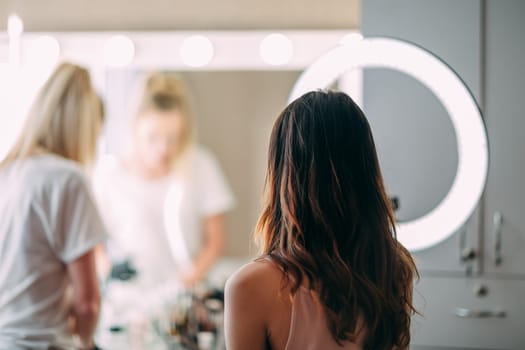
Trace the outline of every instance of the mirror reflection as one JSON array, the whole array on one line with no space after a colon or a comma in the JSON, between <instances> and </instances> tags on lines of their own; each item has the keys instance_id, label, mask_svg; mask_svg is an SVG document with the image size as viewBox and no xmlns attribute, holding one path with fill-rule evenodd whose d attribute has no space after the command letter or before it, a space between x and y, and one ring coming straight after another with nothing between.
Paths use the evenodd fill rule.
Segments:
<instances>
[{"instance_id":1,"label":"mirror reflection","mask_svg":"<svg viewBox=\"0 0 525 350\"><path fill-rule=\"evenodd\" d=\"M186 88L181 80L167 73L147 73L139 78L131 98L124 101L134 106L120 111L130 110L129 123L120 126L117 130L129 130L128 141L119 154L102 159L94 174L94 188L111 236L108 249L112 263L122 264L129 269L137 269L137 278L144 287L148 288L178 280L189 286L201 281L213 263L223 253L225 242L224 215L233 208L234 200L233 193L215 156L194 141L195 127Z\"/></svg>"},{"instance_id":2,"label":"mirror reflection","mask_svg":"<svg viewBox=\"0 0 525 350\"><path fill-rule=\"evenodd\" d=\"M276 115L286 102L288 94L299 73L294 71L273 72L241 71L215 72L202 71L198 72L168 72L156 73L176 83L178 88L183 88L188 111L192 114L191 123L192 134L189 148L198 148L209 157L213 157L213 162L221 176L221 181L228 190L231 203L235 202L235 206L230 204L225 212L225 255L245 257L256 252L251 242L251 235L258 213L264 180L264 170L266 165L267 137ZM132 130L134 123L144 121L135 119L133 109L137 108L137 95L141 93L141 85L148 72L128 70L124 71L108 71L106 97L107 123L103 135L105 146L104 155L112 155L111 159L126 158L130 150L136 149L138 145L133 143L133 138L138 139L137 130ZM164 120L159 117L159 125L140 125L150 127L158 126L164 132L169 130L170 125L160 125ZM179 125L174 117L171 127L175 128ZM206 183L202 183L197 187L205 189ZM210 196L216 192L210 191Z\"/></svg>"}]
</instances>

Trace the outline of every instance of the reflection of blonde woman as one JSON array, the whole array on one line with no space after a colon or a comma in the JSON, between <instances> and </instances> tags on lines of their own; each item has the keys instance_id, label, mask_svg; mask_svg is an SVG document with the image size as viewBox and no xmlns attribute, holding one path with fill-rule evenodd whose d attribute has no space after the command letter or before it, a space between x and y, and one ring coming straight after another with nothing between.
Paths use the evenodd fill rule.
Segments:
<instances>
[{"instance_id":1,"label":"reflection of blonde woman","mask_svg":"<svg viewBox=\"0 0 525 350\"><path fill-rule=\"evenodd\" d=\"M63 349L90 348L98 314L99 304L99 295L94 258L94 247L106 238L105 233L84 178L82 167L91 162L101 122L101 104L93 89L88 72L83 68L70 64L62 64L55 71L41 90L34 103L20 137L0 166L0 265L0 348L7 349L57 347Z\"/></svg>"},{"instance_id":2,"label":"reflection of blonde woman","mask_svg":"<svg viewBox=\"0 0 525 350\"><path fill-rule=\"evenodd\" d=\"M95 186L111 236L109 250L113 260L130 259L138 273L135 282L152 289L166 282L182 280L185 284L190 285L203 279L211 266L223 251L225 237L223 217L233 204L232 194L216 160L210 153L192 143L193 129L191 115L185 90L178 79L170 75L155 73L146 77L136 112L132 130L132 147L128 155L109 166L98 167Z\"/></svg>"}]
</instances>

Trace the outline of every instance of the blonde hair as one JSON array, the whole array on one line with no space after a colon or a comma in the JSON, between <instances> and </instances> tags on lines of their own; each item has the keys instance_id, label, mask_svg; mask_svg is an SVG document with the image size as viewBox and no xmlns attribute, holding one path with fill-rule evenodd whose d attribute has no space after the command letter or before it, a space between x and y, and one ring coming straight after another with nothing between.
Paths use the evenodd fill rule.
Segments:
<instances>
[{"instance_id":1,"label":"blonde hair","mask_svg":"<svg viewBox=\"0 0 525 350\"><path fill-rule=\"evenodd\" d=\"M97 138L102 124L103 112L102 104L91 83L90 75L86 69L70 63L62 63L55 70L40 90L32 105L20 134L14 145L0 165L5 165L15 160L28 157L38 149L55 154L74 161L83 166L91 165L95 156Z\"/></svg>"},{"instance_id":2,"label":"blonde hair","mask_svg":"<svg viewBox=\"0 0 525 350\"><path fill-rule=\"evenodd\" d=\"M174 161L175 161L187 150L194 140L195 136L195 131L189 93L183 81L172 73L152 72L145 77L144 82L135 116L135 120L139 120L149 111L159 111L163 112L178 111L183 119L183 129L177 152Z\"/></svg>"}]
</instances>

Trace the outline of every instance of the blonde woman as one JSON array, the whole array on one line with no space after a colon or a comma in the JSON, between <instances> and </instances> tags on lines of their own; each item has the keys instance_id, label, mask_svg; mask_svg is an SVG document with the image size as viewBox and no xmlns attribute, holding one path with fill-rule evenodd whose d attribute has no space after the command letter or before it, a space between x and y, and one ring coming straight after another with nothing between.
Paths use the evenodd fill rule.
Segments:
<instances>
[{"instance_id":1,"label":"blonde woman","mask_svg":"<svg viewBox=\"0 0 525 350\"><path fill-rule=\"evenodd\" d=\"M87 349L93 347L92 339L98 316L100 301L99 290L95 268L94 248L105 239L106 235L84 176L84 168L92 162L97 138L102 120L101 104L91 84L88 72L83 68L72 64L64 63L57 68L38 94L19 138L6 157L0 164L0 261L0 349L46 349L50 348L69 349Z\"/></svg>"},{"instance_id":2,"label":"blonde woman","mask_svg":"<svg viewBox=\"0 0 525 350\"><path fill-rule=\"evenodd\" d=\"M109 250L114 261L129 259L138 273L133 282L148 291L159 290L168 284L184 283L188 287L203 280L212 265L223 251L225 241L224 214L233 206L233 196L217 161L211 153L194 144L194 129L186 91L181 81L172 75L160 73L152 73L145 77L138 99L132 127L132 139L130 151L127 155L111 163L98 167L95 178L95 189L111 236Z\"/></svg>"}]
</instances>

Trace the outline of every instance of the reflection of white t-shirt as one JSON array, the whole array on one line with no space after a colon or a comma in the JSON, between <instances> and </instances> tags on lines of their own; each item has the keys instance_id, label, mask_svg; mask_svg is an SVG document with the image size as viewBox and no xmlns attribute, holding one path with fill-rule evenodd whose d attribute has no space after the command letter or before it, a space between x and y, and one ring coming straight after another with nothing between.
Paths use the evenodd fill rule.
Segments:
<instances>
[{"instance_id":1,"label":"reflection of white t-shirt","mask_svg":"<svg viewBox=\"0 0 525 350\"><path fill-rule=\"evenodd\" d=\"M200 147L194 147L187 152L174 173L165 179L152 181L142 179L132 173L119 161L114 158L101 161L95 172L94 181L95 192L104 218L110 233L109 252L114 261L126 258L130 258L138 271L138 279L147 284L155 284L173 279L178 279L178 270L187 267L203 245L203 219L211 215L223 213L231 209L234 201L232 193L218 163L212 154Z\"/></svg>"},{"instance_id":2,"label":"reflection of white t-shirt","mask_svg":"<svg viewBox=\"0 0 525 350\"><path fill-rule=\"evenodd\" d=\"M0 349L46 349L52 345L65 349L73 348L72 339L66 329L67 318L71 307L69 290L70 282L65 265L75 260L106 238L106 233L81 170L75 163L53 155L40 155L23 160L17 161L0 170Z\"/></svg>"}]
</instances>

